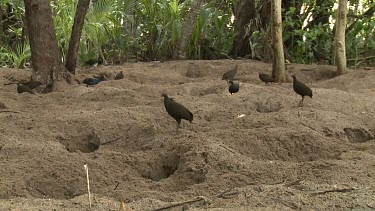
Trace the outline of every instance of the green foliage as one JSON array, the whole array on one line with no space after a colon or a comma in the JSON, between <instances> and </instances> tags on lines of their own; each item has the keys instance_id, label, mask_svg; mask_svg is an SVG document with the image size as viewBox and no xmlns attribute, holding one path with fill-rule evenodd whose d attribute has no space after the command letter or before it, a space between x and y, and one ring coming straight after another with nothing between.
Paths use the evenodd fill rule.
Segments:
<instances>
[{"instance_id":1,"label":"green foliage","mask_svg":"<svg viewBox=\"0 0 375 211\"><path fill-rule=\"evenodd\" d=\"M6 46L0 47L0 56L1 66L6 66L14 68L24 68L25 62L31 58L31 55L30 46L28 42L23 43L25 44L18 43L15 48L15 50L13 50L11 46Z\"/></svg>"},{"instance_id":2,"label":"green foliage","mask_svg":"<svg viewBox=\"0 0 375 211\"><path fill-rule=\"evenodd\" d=\"M75 0L59 0L57 5L51 4L54 15L54 22L57 38L58 44L63 57L65 57L68 50L72 27L74 22L74 15L76 11L76 8L77 4Z\"/></svg>"},{"instance_id":3,"label":"green foliage","mask_svg":"<svg viewBox=\"0 0 375 211\"><path fill-rule=\"evenodd\" d=\"M311 63L316 61L313 51L316 50L323 54L327 58L331 57L330 56L331 49L333 46L334 33L329 23L323 23L316 19L313 25L311 21L310 17L314 14L310 13L308 15L299 13L301 12L294 7L290 7L288 11L284 9L283 14L284 14L283 27L283 39L285 43L288 43L289 48L287 49L289 54L292 58L293 62L300 63ZM329 7L325 7L321 5L314 5L315 2L309 2L313 5L304 5L307 7L312 7L311 10L306 10L319 14L323 11L328 13Z\"/></svg>"},{"instance_id":4,"label":"green foliage","mask_svg":"<svg viewBox=\"0 0 375 211\"><path fill-rule=\"evenodd\" d=\"M182 3L178 0L97 0L90 2L90 7L86 17L82 36L80 41L79 58L81 62L102 55L108 63L120 63L128 61L144 61L175 58L183 35L183 24L189 14L193 0L187 0ZM332 6L337 0L318 1L314 0L304 0L301 5L297 0L295 4L288 4L290 8L283 8L283 37L287 52L293 62L302 63L311 63L317 61L313 53L315 49L326 57L331 59L334 45L334 21L337 11ZM235 33L233 27L233 10L236 0L210 0L200 8L198 20L190 39L187 54L189 59L211 59L220 58L222 54L227 54L231 51ZM24 9L22 0L3 0L1 5L12 4L15 22L9 26L3 33L3 45L0 52L1 59L0 64L15 67L21 66L30 60L28 43L24 42L25 36L24 27ZM348 18L346 42L347 58L353 58L371 56L375 54L374 28L375 24L375 17L373 14L362 18ZM65 59L67 53L78 0L59 0L51 2L58 43L62 55ZM266 28L267 23L261 23L264 28L257 28L251 36L252 46L257 55L269 57L270 41L269 34ZM353 16L361 15L370 8L375 7L375 3L360 0L351 2L349 14ZM310 18L319 13L315 21ZM359 2L364 9L359 10Z\"/></svg>"},{"instance_id":5,"label":"green foliage","mask_svg":"<svg viewBox=\"0 0 375 211\"><path fill-rule=\"evenodd\" d=\"M207 4L201 8L200 15L195 29L193 32L189 50L189 57L193 59L210 59L219 58L221 53L225 53L229 52L232 46L234 37L234 33L231 21L231 15L233 14L214 8L215 4Z\"/></svg>"},{"instance_id":6,"label":"green foliage","mask_svg":"<svg viewBox=\"0 0 375 211\"><path fill-rule=\"evenodd\" d=\"M79 59L82 61L103 55L108 62L114 63L128 61L164 59L170 59L176 57L178 46L182 37L182 23L187 17L191 1L187 0L182 4L177 0L97 0L90 3L89 11L86 17L80 44L79 53ZM206 58L228 52L232 45L234 34L231 19L232 13L231 9L235 0L228 1L212 1L207 4L201 9L199 20L192 35L189 50L191 58ZM78 1L74 0L60 0L51 2L53 13L54 22L58 43L62 55L65 59L68 50L70 38ZM14 27L10 33L21 37L22 27ZM15 1L7 0L7 1L16 5ZM16 14L25 14L21 10ZM16 4L21 6L23 10L23 4Z\"/></svg>"},{"instance_id":7,"label":"green foliage","mask_svg":"<svg viewBox=\"0 0 375 211\"><path fill-rule=\"evenodd\" d=\"M375 17L372 13L372 15L363 17L348 25L351 29L346 35L346 40L347 44L346 48L347 52L347 58L363 58L375 55L375 41L374 37L375 31ZM370 7L375 8L375 3L371 3L370 1L365 1L363 7ZM355 13L358 11L353 11L349 13Z\"/></svg>"}]
</instances>

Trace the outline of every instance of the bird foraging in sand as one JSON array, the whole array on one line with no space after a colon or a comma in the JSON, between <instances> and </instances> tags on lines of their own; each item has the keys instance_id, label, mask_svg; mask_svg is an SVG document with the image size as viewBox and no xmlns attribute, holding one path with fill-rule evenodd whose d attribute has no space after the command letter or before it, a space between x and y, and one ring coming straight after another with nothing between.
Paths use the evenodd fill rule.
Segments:
<instances>
[{"instance_id":1,"label":"bird foraging in sand","mask_svg":"<svg viewBox=\"0 0 375 211\"><path fill-rule=\"evenodd\" d=\"M295 75L292 75L293 81L293 89L297 94L302 96L302 98L298 105L298 106L302 106L303 104L304 98L305 96L309 96L311 99L313 95L312 92L312 90L307 86L301 82L297 80L297 79Z\"/></svg>"},{"instance_id":2,"label":"bird foraging in sand","mask_svg":"<svg viewBox=\"0 0 375 211\"><path fill-rule=\"evenodd\" d=\"M115 80L119 80L124 78L124 76L123 71L120 71L120 72L116 74L115 79Z\"/></svg>"},{"instance_id":3,"label":"bird foraging in sand","mask_svg":"<svg viewBox=\"0 0 375 211\"><path fill-rule=\"evenodd\" d=\"M230 80L234 80L234 76L236 75L238 67L237 63L234 68L231 69L223 74L222 80L226 80L228 82Z\"/></svg>"},{"instance_id":4,"label":"bird foraging in sand","mask_svg":"<svg viewBox=\"0 0 375 211\"><path fill-rule=\"evenodd\" d=\"M271 75L265 73L259 72L259 76L260 80L266 84L267 86L268 84L269 83L275 82L274 81Z\"/></svg>"},{"instance_id":5,"label":"bird foraging in sand","mask_svg":"<svg viewBox=\"0 0 375 211\"><path fill-rule=\"evenodd\" d=\"M92 66L96 64L100 65L103 64L103 59L100 57L97 58L89 59L85 61L84 60L84 65L87 66Z\"/></svg>"},{"instance_id":6,"label":"bird foraging in sand","mask_svg":"<svg viewBox=\"0 0 375 211\"><path fill-rule=\"evenodd\" d=\"M230 95L234 94L232 93L237 93L239 90L239 85L238 81L237 83L233 81L230 80L229 83L230 84L229 89Z\"/></svg>"},{"instance_id":7,"label":"bird foraging in sand","mask_svg":"<svg viewBox=\"0 0 375 211\"><path fill-rule=\"evenodd\" d=\"M176 120L177 124L176 133L181 126L181 119L183 119L187 120L191 123L193 119L193 114L185 107L179 103L176 102L173 98L169 98L167 94L163 93L162 95L164 98L164 102L165 108L168 114Z\"/></svg>"},{"instance_id":8,"label":"bird foraging in sand","mask_svg":"<svg viewBox=\"0 0 375 211\"><path fill-rule=\"evenodd\" d=\"M95 85L101 82L102 81L108 80L107 79L105 75L100 76L102 77L94 78L96 77L92 78L88 78L84 79L82 83L86 84L88 88L89 85Z\"/></svg>"},{"instance_id":9,"label":"bird foraging in sand","mask_svg":"<svg viewBox=\"0 0 375 211\"><path fill-rule=\"evenodd\" d=\"M35 94L30 87L27 86L22 84L23 83L17 83L17 92L20 94L26 92L31 94Z\"/></svg>"},{"instance_id":10,"label":"bird foraging in sand","mask_svg":"<svg viewBox=\"0 0 375 211\"><path fill-rule=\"evenodd\" d=\"M34 89L42 85L42 82L38 81L35 81L32 80L24 82L22 84L29 87L30 89Z\"/></svg>"}]
</instances>

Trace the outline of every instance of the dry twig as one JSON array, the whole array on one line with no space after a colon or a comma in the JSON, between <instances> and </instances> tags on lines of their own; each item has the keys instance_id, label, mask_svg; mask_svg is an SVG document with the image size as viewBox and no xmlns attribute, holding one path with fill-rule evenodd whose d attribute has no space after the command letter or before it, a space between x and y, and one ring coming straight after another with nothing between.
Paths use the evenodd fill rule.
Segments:
<instances>
[{"instance_id":1,"label":"dry twig","mask_svg":"<svg viewBox=\"0 0 375 211\"><path fill-rule=\"evenodd\" d=\"M236 196L240 194L241 193L237 190L234 190L231 189L227 190L217 195L218 198L228 199Z\"/></svg>"},{"instance_id":2,"label":"dry twig","mask_svg":"<svg viewBox=\"0 0 375 211\"><path fill-rule=\"evenodd\" d=\"M176 207L181 206L187 204L189 204L197 202L204 201L204 204L206 204L208 200L207 201L206 197L202 196L198 196L197 198L191 200L180 202L175 204L160 208L152 210L154 211L158 211L165 210Z\"/></svg>"},{"instance_id":3,"label":"dry twig","mask_svg":"<svg viewBox=\"0 0 375 211\"><path fill-rule=\"evenodd\" d=\"M21 113L17 111L4 110L1 110L0 113Z\"/></svg>"},{"instance_id":4,"label":"dry twig","mask_svg":"<svg viewBox=\"0 0 375 211\"><path fill-rule=\"evenodd\" d=\"M337 192L343 193L347 192L356 191L354 190L358 190L360 189L352 188L343 188L339 189L335 189L320 191L314 192L310 194L315 195L320 195L328 193Z\"/></svg>"}]
</instances>

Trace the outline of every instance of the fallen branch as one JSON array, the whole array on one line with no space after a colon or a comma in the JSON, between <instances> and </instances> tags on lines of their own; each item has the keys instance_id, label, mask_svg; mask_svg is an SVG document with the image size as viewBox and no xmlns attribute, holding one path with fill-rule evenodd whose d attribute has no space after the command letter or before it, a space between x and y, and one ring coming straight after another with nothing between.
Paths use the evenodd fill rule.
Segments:
<instances>
[{"instance_id":1,"label":"fallen branch","mask_svg":"<svg viewBox=\"0 0 375 211\"><path fill-rule=\"evenodd\" d=\"M234 190L231 189L227 190L217 195L218 198L228 199L236 196L240 194L241 193L237 190Z\"/></svg>"},{"instance_id":2,"label":"fallen branch","mask_svg":"<svg viewBox=\"0 0 375 211\"><path fill-rule=\"evenodd\" d=\"M17 111L4 110L0 110L0 113L21 113Z\"/></svg>"},{"instance_id":3,"label":"fallen branch","mask_svg":"<svg viewBox=\"0 0 375 211\"><path fill-rule=\"evenodd\" d=\"M321 134L321 132L314 128L310 126L306 125L306 124L301 122L300 124L320 134Z\"/></svg>"},{"instance_id":4,"label":"fallen branch","mask_svg":"<svg viewBox=\"0 0 375 211\"><path fill-rule=\"evenodd\" d=\"M370 56L368 57L358 58L348 59L348 61L353 61L364 60L371 59L375 58L375 56Z\"/></svg>"},{"instance_id":5,"label":"fallen branch","mask_svg":"<svg viewBox=\"0 0 375 211\"><path fill-rule=\"evenodd\" d=\"M152 210L154 211L158 211L165 210L176 207L181 206L187 204L189 204L197 202L204 201L204 204L206 204L208 200L203 196L199 196L195 199L194 199L178 203L164 207Z\"/></svg>"},{"instance_id":6,"label":"fallen branch","mask_svg":"<svg viewBox=\"0 0 375 211\"><path fill-rule=\"evenodd\" d=\"M225 149L234 154L235 154L237 153L228 147L224 145L219 144L219 146Z\"/></svg>"},{"instance_id":7,"label":"fallen branch","mask_svg":"<svg viewBox=\"0 0 375 211\"><path fill-rule=\"evenodd\" d=\"M118 181L114 189L112 190L116 190L120 183Z\"/></svg>"},{"instance_id":8,"label":"fallen branch","mask_svg":"<svg viewBox=\"0 0 375 211\"><path fill-rule=\"evenodd\" d=\"M337 192L343 193L347 192L356 191L354 190L358 190L360 189L352 188L344 188L340 189L335 189L320 191L314 192L310 194L315 195L320 195L328 193Z\"/></svg>"}]
</instances>

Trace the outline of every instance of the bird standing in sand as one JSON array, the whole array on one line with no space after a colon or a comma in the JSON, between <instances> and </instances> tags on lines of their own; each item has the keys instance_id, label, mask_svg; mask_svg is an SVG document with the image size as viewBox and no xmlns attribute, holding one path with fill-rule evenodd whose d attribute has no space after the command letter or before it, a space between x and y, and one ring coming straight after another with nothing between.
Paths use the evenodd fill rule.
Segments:
<instances>
[{"instance_id":1,"label":"bird standing in sand","mask_svg":"<svg viewBox=\"0 0 375 211\"><path fill-rule=\"evenodd\" d=\"M95 78L88 78L84 79L82 83L86 84L88 88L89 85L95 85L101 82L102 81L108 80L107 79L105 75L100 76L102 77L97 78L93 77Z\"/></svg>"},{"instance_id":2,"label":"bird standing in sand","mask_svg":"<svg viewBox=\"0 0 375 211\"><path fill-rule=\"evenodd\" d=\"M230 84L229 89L230 95L234 94L232 93L237 93L239 90L239 85L238 81L237 83L230 80L229 83Z\"/></svg>"},{"instance_id":3,"label":"bird standing in sand","mask_svg":"<svg viewBox=\"0 0 375 211\"><path fill-rule=\"evenodd\" d=\"M222 80L226 80L227 82L231 80L234 80L234 76L236 75L238 67L237 63L234 68L231 69L223 74Z\"/></svg>"},{"instance_id":4,"label":"bird standing in sand","mask_svg":"<svg viewBox=\"0 0 375 211\"><path fill-rule=\"evenodd\" d=\"M124 76L123 71L120 71L120 72L116 74L115 79L115 80L119 80L124 78Z\"/></svg>"},{"instance_id":5,"label":"bird standing in sand","mask_svg":"<svg viewBox=\"0 0 375 211\"><path fill-rule=\"evenodd\" d=\"M23 83L17 83L17 92L20 94L26 92L31 94L35 94L30 87L27 86L22 84Z\"/></svg>"},{"instance_id":6,"label":"bird standing in sand","mask_svg":"<svg viewBox=\"0 0 375 211\"><path fill-rule=\"evenodd\" d=\"M305 96L309 96L311 99L313 95L312 92L312 90L307 86L301 82L297 80L296 76L294 75L292 75L293 81L293 89L297 94L302 96L302 98L298 106L302 106L303 104L304 98Z\"/></svg>"},{"instance_id":7,"label":"bird standing in sand","mask_svg":"<svg viewBox=\"0 0 375 211\"><path fill-rule=\"evenodd\" d=\"M274 82L274 81L271 75L265 73L259 72L259 76L260 80L266 84L267 85L270 83Z\"/></svg>"},{"instance_id":8,"label":"bird standing in sand","mask_svg":"<svg viewBox=\"0 0 375 211\"><path fill-rule=\"evenodd\" d=\"M163 93L162 95L164 98L164 102L165 108L168 114L176 120L177 124L176 132L177 134L178 130L181 126L181 119L183 119L187 120L191 123L193 119L193 114L185 107L179 103L175 102L173 98L169 98L167 94Z\"/></svg>"}]
</instances>

